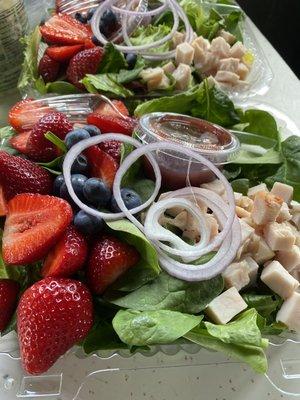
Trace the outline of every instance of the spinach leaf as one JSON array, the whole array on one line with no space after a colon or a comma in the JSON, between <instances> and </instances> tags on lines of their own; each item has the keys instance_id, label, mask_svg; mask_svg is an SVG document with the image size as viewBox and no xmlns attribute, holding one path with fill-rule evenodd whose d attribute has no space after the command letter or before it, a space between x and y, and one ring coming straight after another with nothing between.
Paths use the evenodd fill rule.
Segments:
<instances>
[{"instance_id":1,"label":"spinach leaf","mask_svg":"<svg viewBox=\"0 0 300 400\"><path fill-rule=\"evenodd\" d=\"M15 154L19 153L10 145L10 140L16 133L16 131L12 128L9 126L4 126L6 127L0 128L0 149L10 154Z\"/></svg>"},{"instance_id":2,"label":"spinach leaf","mask_svg":"<svg viewBox=\"0 0 300 400\"><path fill-rule=\"evenodd\" d=\"M102 74L104 73L113 72L118 72L122 69L126 69L127 65L124 55L118 50L116 48L113 44L109 42L105 45L104 50L104 54L98 72Z\"/></svg>"},{"instance_id":3,"label":"spinach leaf","mask_svg":"<svg viewBox=\"0 0 300 400\"><path fill-rule=\"evenodd\" d=\"M168 310L179 311L185 313L195 314L200 312L206 307L208 303L221 293L223 289L223 280L221 276L216 277L210 280L193 283L188 282L177 279L169 275L165 272L161 272L157 278L136 290L128 294L122 296L121 293L107 292L106 296L106 300L121 307L131 309L143 311L154 310Z\"/></svg>"},{"instance_id":4,"label":"spinach leaf","mask_svg":"<svg viewBox=\"0 0 300 400\"><path fill-rule=\"evenodd\" d=\"M85 85L86 89L91 93L97 93L98 89L101 92L106 92L109 94L124 98L132 96L134 93L127 89L121 84L117 83L114 79L116 74L107 74L101 74L95 75L87 74L81 82Z\"/></svg>"},{"instance_id":5,"label":"spinach leaf","mask_svg":"<svg viewBox=\"0 0 300 400\"><path fill-rule=\"evenodd\" d=\"M60 156L49 162L43 162L37 163L45 169L47 170L54 175L61 175L62 173L62 165L64 158L64 156Z\"/></svg>"},{"instance_id":6,"label":"spinach leaf","mask_svg":"<svg viewBox=\"0 0 300 400\"><path fill-rule=\"evenodd\" d=\"M268 343L267 339L262 339L261 333L257 323L258 315L256 309L251 309L244 312L232 322L225 325L216 325L209 322L203 322L200 326L195 328L183 336L187 339L204 347L223 352L228 355L235 357L251 366L256 372L263 373L267 372L267 361L264 350Z\"/></svg>"},{"instance_id":7,"label":"spinach leaf","mask_svg":"<svg viewBox=\"0 0 300 400\"><path fill-rule=\"evenodd\" d=\"M274 294L258 294L254 292L244 293L242 296L249 308L254 308L260 315L268 320L268 322L275 322L275 317L274 313L278 311L282 304L280 297Z\"/></svg>"},{"instance_id":8,"label":"spinach leaf","mask_svg":"<svg viewBox=\"0 0 300 400\"><path fill-rule=\"evenodd\" d=\"M240 24L241 22L244 18L244 13L241 11L232 11L232 12L224 17L224 29L232 34L236 37L237 41L239 41L243 42L243 37Z\"/></svg>"},{"instance_id":9,"label":"spinach leaf","mask_svg":"<svg viewBox=\"0 0 300 400\"><path fill-rule=\"evenodd\" d=\"M242 193L242 194L246 196L249 189L249 180L247 179L236 179L231 182L231 185L234 192Z\"/></svg>"},{"instance_id":10,"label":"spinach leaf","mask_svg":"<svg viewBox=\"0 0 300 400\"><path fill-rule=\"evenodd\" d=\"M262 110L254 109L249 109L244 112L239 112L241 123L245 124L246 123L247 125L244 130L247 132L253 133L262 137L272 139L277 143L280 137L276 121L272 115L266 111ZM257 140L257 143L253 144L260 144Z\"/></svg>"},{"instance_id":11,"label":"spinach leaf","mask_svg":"<svg viewBox=\"0 0 300 400\"><path fill-rule=\"evenodd\" d=\"M142 202L143 202L147 201L154 191L155 185L155 184L152 180L148 179L140 179L130 184L130 188L131 188L138 193L142 200Z\"/></svg>"},{"instance_id":12,"label":"spinach leaf","mask_svg":"<svg viewBox=\"0 0 300 400\"><path fill-rule=\"evenodd\" d=\"M122 341L128 345L133 346L139 346L159 344L166 344L171 343L181 337L200 323L203 317L180 313L175 311L164 310L152 311L146 311L142 312L134 310L120 310L114 318L112 323L114 329Z\"/></svg>"},{"instance_id":13,"label":"spinach leaf","mask_svg":"<svg viewBox=\"0 0 300 400\"><path fill-rule=\"evenodd\" d=\"M78 89L72 84L68 82L64 81L53 81L55 82L50 82L45 85L45 93L54 93L63 95L80 93L80 90ZM41 93L41 88L39 90Z\"/></svg>"}]
</instances>

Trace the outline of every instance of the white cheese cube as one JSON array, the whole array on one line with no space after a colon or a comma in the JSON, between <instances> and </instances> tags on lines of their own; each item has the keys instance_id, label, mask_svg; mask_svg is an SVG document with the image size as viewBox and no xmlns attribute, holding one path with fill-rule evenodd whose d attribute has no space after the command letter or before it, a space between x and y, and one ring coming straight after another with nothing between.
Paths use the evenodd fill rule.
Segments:
<instances>
[{"instance_id":1,"label":"white cheese cube","mask_svg":"<svg viewBox=\"0 0 300 400\"><path fill-rule=\"evenodd\" d=\"M261 183L261 184L251 187L248 191L247 196L253 199L254 199L255 195L259 192L263 191L268 192L268 191L267 187L265 183Z\"/></svg>"},{"instance_id":2,"label":"white cheese cube","mask_svg":"<svg viewBox=\"0 0 300 400\"><path fill-rule=\"evenodd\" d=\"M216 56L221 59L230 57L230 45L226 42L224 38L220 37L216 37L218 38L214 38L211 42L210 51L212 53Z\"/></svg>"},{"instance_id":3,"label":"white cheese cube","mask_svg":"<svg viewBox=\"0 0 300 400\"><path fill-rule=\"evenodd\" d=\"M220 83L225 83L233 86L237 84L239 81L239 76L235 73L228 71L223 71L219 70L216 74L215 77L216 81Z\"/></svg>"},{"instance_id":4,"label":"white cheese cube","mask_svg":"<svg viewBox=\"0 0 300 400\"><path fill-rule=\"evenodd\" d=\"M215 298L206 308L205 313L215 322L219 324L224 324L228 323L231 319L241 312L247 308L247 304L241 296L235 287L232 287Z\"/></svg>"},{"instance_id":5,"label":"white cheese cube","mask_svg":"<svg viewBox=\"0 0 300 400\"><path fill-rule=\"evenodd\" d=\"M264 237L271 250L275 251L280 250L290 250L295 243L295 236L292 231L288 226L284 224L280 224L276 222L271 223L266 225L264 229Z\"/></svg>"},{"instance_id":6,"label":"white cheese cube","mask_svg":"<svg viewBox=\"0 0 300 400\"><path fill-rule=\"evenodd\" d=\"M292 276L288 272L278 261L273 261L263 269L261 276L261 280L274 292L284 299L290 297L294 291L298 288L299 282Z\"/></svg>"},{"instance_id":7,"label":"white cheese cube","mask_svg":"<svg viewBox=\"0 0 300 400\"><path fill-rule=\"evenodd\" d=\"M256 193L254 200L253 209L251 215L254 222L258 225L263 225L267 223L275 221L280 211L283 201L282 199L270 193L264 191Z\"/></svg>"},{"instance_id":8,"label":"white cheese cube","mask_svg":"<svg viewBox=\"0 0 300 400\"><path fill-rule=\"evenodd\" d=\"M205 189L210 190L219 195L220 196L222 196L225 192L225 188L223 184L219 179L216 179L212 181L207 183L202 184L201 187Z\"/></svg>"},{"instance_id":9,"label":"white cheese cube","mask_svg":"<svg viewBox=\"0 0 300 400\"><path fill-rule=\"evenodd\" d=\"M196 47L200 48L201 49L205 52L207 52L208 51L210 47L210 43L209 40L205 39L205 38L201 36L197 38L192 42L192 45L196 52Z\"/></svg>"},{"instance_id":10,"label":"white cheese cube","mask_svg":"<svg viewBox=\"0 0 300 400\"><path fill-rule=\"evenodd\" d=\"M291 220L297 229L300 230L300 213L295 214L293 215Z\"/></svg>"},{"instance_id":11,"label":"white cheese cube","mask_svg":"<svg viewBox=\"0 0 300 400\"><path fill-rule=\"evenodd\" d=\"M172 74L175 70L176 68L174 64L172 63L174 62L169 61L171 62L166 63L168 64L163 65L162 69L163 69L165 73Z\"/></svg>"},{"instance_id":12,"label":"white cheese cube","mask_svg":"<svg viewBox=\"0 0 300 400\"><path fill-rule=\"evenodd\" d=\"M229 32L222 29L221 31L220 29L219 36L225 39L225 41L231 45L233 45L236 41L236 37L232 34Z\"/></svg>"},{"instance_id":13,"label":"white cheese cube","mask_svg":"<svg viewBox=\"0 0 300 400\"><path fill-rule=\"evenodd\" d=\"M257 277L259 266L255 260L252 257L248 256L244 258L244 261L247 263L248 273L250 280L250 284L253 285L255 284Z\"/></svg>"},{"instance_id":14,"label":"white cheese cube","mask_svg":"<svg viewBox=\"0 0 300 400\"><path fill-rule=\"evenodd\" d=\"M284 202L281 207L278 217L276 218L276 222L282 223L283 222L288 221L292 219L292 214L291 216L289 208L287 204L287 203Z\"/></svg>"},{"instance_id":15,"label":"white cheese cube","mask_svg":"<svg viewBox=\"0 0 300 400\"><path fill-rule=\"evenodd\" d=\"M299 333L300 331L300 293L294 292L283 304L281 308L277 314L276 319L277 321L282 323L286 325L289 329L295 331Z\"/></svg>"},{"instance_id":16,"label":"white cheese cube","mask_svg":"<svg viewBox=\"0 0 300 400\"><path fill-rule=\"evenodd\" d=\"M286 270L290 272L294 269L296 269L300 268L300 248L296 245L294 245L290 250L286 251L282 250L277 252L276 255L276 259L283 265Z\"/></svg>"},{"instance_id":17,"label":"white cheese cube","mask_svg":"<svg viewBox=\"0 0 300 400\"><path fill-rule=\"evenodd\" d=\"M272 251L266 242L263 238L260 238L259 242L258 243L258 249L256 253L254 254L253 255L253 259L259 264L264 264L265 262L270 260L274 258L275 257L275 253Z\"/></svg>"},{"instance_id":18,"label":"white cheese cube","mask_svg":"<svg viewBox=\"0 0 300 400\"><path fill-rule=\"evenodd\" d=\"M175 33L172 38L172 46L174 49L180 44L184 42L185 38L185 34L181 32L177 32L179 31L175 32Z\"/></svg>"},{"instance_id":19,"label":"white cheese cube","mask_svg":"<svg viewBox=\"0 0 300 400\"><path fill-rule=\"evenodd\" d=\"M184 43L179 44L176 48L175 60L177 65L182 64L191 65L193 61L194 57L194 48L188 43L184 42Z\"/></svg>"},{"instance_id":20,"label":"white cheese cube","mask_svg":"<svg viewBox=\"0 0 300 400\"><path fill-rule=\"evenodd\" d=\"M237 70L237 72L236 72L239 76L240 80L246 80L247 77L249 73L249 70L245 64L241 63L239 63Z\"/></svg>"},{"instance_id":21,"label":"white cheese cube","mask_svg":"<svg viewBox=\"0 0 300 400\"><path fill-rule=\"evenodd\" d=\"M246 261L241 261L239 262L233 263L228 266L222 274L224 281L225 287L227 288L234 287L239 291L244 287L248 285L250 281L249 272L248 266Z\"/></svg>"},{"instance_id":22,"label":"white cheese cube","mask_svg":"<svg viewBox=\"0 0 300 400\"><path fill-rule=\"evenodd\" d=\"M240 59L241 60L245 54L247 50L246 49L244 45L240 42L236 42L230 49L229 53L231 57Z\"/></svg>"},{"instance_id":23,"label":"white cheese cube","mask_svg":"<svg viewBox=\"0 0 300 400\"><path fill-rule=\"evenodd\" d=\"M188 65L184 64L179 64L179 65L173 73L172 75L174 78L176 82L175 86L177 90L184 90L188 88L191 78L191 69Z\"/></svg>"},{"instance_id":24,"label":"white cheese cube","mask_svg":"<svg viewBox=\"0 0 300 400\"><path fill-rule=\"evenodd\" d=\"M161 67L157 67L155 68L149 68L145 69L140 73L140 77L146 82L151 81L149 80L159 83L162 79L164 75L164 71Z\"/></svg>"},{"instance_id":25,"label":"white cheese cube","mask_svg":"<svg viewBox=\"0 0 300 400\"><path fill-rule=\"evenodd\" d=\"M290 203L293 197L293 190L294 190L292 186L279 182L275 182L271 190L271 193L278 197L282 198L284 202L285 202L288 204Z\"/></svg>"},{"instance_id":26,"label":"white cheese cube","mask_svg":"<svg viewBox=\"0 0 300 400\"><path fill-rule=\"evenodd\" d=\"M235 73L237 73L239 65L239 59L238 59L230 57L229 58L221 59L220 61L219 70L225 71L229 71Z\"/></svg>"}]
</instances>

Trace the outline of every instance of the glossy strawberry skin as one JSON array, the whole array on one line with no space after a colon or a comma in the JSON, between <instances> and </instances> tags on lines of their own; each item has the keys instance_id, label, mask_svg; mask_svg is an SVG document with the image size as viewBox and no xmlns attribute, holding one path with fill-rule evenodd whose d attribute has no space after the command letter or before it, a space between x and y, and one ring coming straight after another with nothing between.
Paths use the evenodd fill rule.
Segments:
<instances>
[{"instance_id":1,"label":"glossy strawberry skin","mask_svg":"<svg viewBox=\"0 0 300 400\"><path fill-rule=\"evenodd\" d=\"M13 280L7 279L0 279L0 333L6 328L12 317L15 310L19 291L19 284Z\"/></svg>"},{"instance_id":2,"label":"glossy strawberry skin","mask_svg":"<svg viewBox=\"0 0 300 400\"><path fill-rule=\"evenodd\" d=\"M5 216L7 215L8 211L8 204L6 198L4 194L3 188L0 184L0 217Z\"/></svg>"},{"instance_id":3,"label":"glossy strawberry skin","mask_svg":"<svg viewBox=\"0 0 300 400\"><path fill-rule=\"evenodd\" d=\"M94 243L89 257L87 275L89 286L93 293L98 294L102 294L107 288L110 285L114 282L131 267L137 264L140 258L138 251L132 246L127 244L112 236L103 236Z\"/></svg>"},{"instance_id":4,"label":"glossy strawberry skin","mask_svg":"<svg viewBox=\"0 0 300 400\"><path fill-rule=\"evenodd\" d=\"M27 155L27 142L29 137L31 133L31 131L25 131L11 137L10 141L10 145L16 150L20 153Z\"/></svg>"},{"instance_id":5,"label":"glossy strawberry skin","mask_svg":"<svg viewBox=\"0 0 300 400\"><path fill-rule=\"evenodd\" d=\"M46 372L57 360L62 355L78 342L86 337L93 324L93 309L92 298L87 288L81 282L69 279L48 277L36 283L24 292L20 300L17 311L17 325L21 356L23 367L28 374L40 374Z\"/></svg>"},{"instance_id":6,"label":"glossy strawberry skin","mask_svg":"<svg viewBox=\"0 0 300 400\"><path fill-rule=\"evenodd\" d=\"M28 193L51 194L53 187L53 179L50 173L38 165L28 160L18 156L14 156L0 150L0 183L3 189L6 199L9 200L19 193Z\"/></svg>"},{"instance_id":7,"label":"glossy strawberry skin","mask_svg":"<svg viewBox=\"0 0 300 400\"><path fill-rule=\"evenodd\" d=\"M35 161L42 161L46 162L52 160L60 155L60 152L57 147L48 140L44 136L47 132L51 132L63 140L68 132L72 131L72 125L65 114L58 112L52 112L42 117L36 124L33 128L27 142L27 155Z\"/></svg>"},{"instance_id":8,"label":"glossy strawberry skin","mask_svg":"<svg viewBox=\"0 0 300 400\"><path fill-rule=\"evenodd\" d=\"M127 108L123 102L119 100L113 100L111 101L114 106L119 112L119 113L108 103L104 102L100 104L100 106L96 108L94 112L98 114L104 115L108 115L118 117L120 117L120 113L125 117L129 116L129 112Z\"/></svg>"},{"instance_id":9,"label":"glossy strawberry skin","mask_svg":"<svg viewBox=\"0 0 300 400\"><path fill-rule=\"evenodd\" d=\"M90 164L91 175L94 177L100 178L105 181L107 185L111 188L113 184L115 176L119 166L115 159L108 154L102 150L97 146L92 146L87 148L84 153L88 160L89 166Z\"/></svg>"},{"instance_id":10,"label":"glossy strawberry skin","mask_svg":"<svg viewBox=\"0 0 300 400\"><path fill-rule=\"evenodd\" d=\"M52 82L53 82L57 79L59 72L60 67L60 63L50 57L49 56L49 55L45 53L41 59L38 66L38 72L39 74L43 79L45 83Z\"/></svg>"},{"instance_id":11,"label":"glossy strawberry skin","mask_svg":"<svg viewBox=\"0 0 300 400\"><path fill-rule=\"evenodd\" d=\"M3 259L7 264L16 265L26 265L40 260L44 257L60 238L71 222L73 215L71 207L65 200L52 196L28 193L24 193L16 196L8 202L8 213L5 221L2 244L2 249Z\"/></svg>"},{"instance_id":12,"label":"glossy strawberry skin","mask_svg":"<svg viewBox=\"0 0 300 400\"><path fill-rule=\"evenodd\" d=\"M68 81L75 85L78 89L84 89L84 85L79 81L84 78L86 74L96 74L98 70L103 54L103 49L99 47L94 48L88 49L81 51L74 56L70 61L67 71L67 77Z\"/></svg>"},{"instance_id":13,"label":"glossy strawberry skin","mask_svg":"<svg viewBox=\"0 0 300 400\"><path fill-rule=\"evenodd\" d=\"M99 144L99 148L112 157L118 164L120 163L121 153L121 149L122 143L119 141L114 140L112 141L106 141Z\"/></svg>"},{"instance_id":14,"label":"glossy strawberry skin","mask_svg":"<svg viewBox=\"0 0 300 400\"><path fill-rule=\"evenodd\" d=\"M81 269L85 262L88 248L85 238L74 226L70 225L61 238L47 256L44 262L42 270L42 276L45 277L49 276L56 277L69 277Z\"/></svg>"},{"instance_id":15,"label":"glossy strawberry skin","mask_svg":"<svg viewBox=\"0 0 300 400\"><path fill-rule=\"evenodd\" d=\"M46 53L49 57L58 62L66 62L70 60L73 56L83 49L83 45L79 44L80 45L64 46L50 46L46 49Z\"/></svg>"},{"instance_id":16,"label":"glossy strawberry skin","mask_svg":"<svg viewBox=\"0 0 300 400\"><path fill-rule=\"evenodd\" d=\"M136 126L136 120L130 117L122 118L117 117L113 115L104 115L95 113L91 113L93 114L88 115L87 120L88 124L95 125L100 129L102 133L120 133L131 136Z\"/></svg>"}]
</instances>

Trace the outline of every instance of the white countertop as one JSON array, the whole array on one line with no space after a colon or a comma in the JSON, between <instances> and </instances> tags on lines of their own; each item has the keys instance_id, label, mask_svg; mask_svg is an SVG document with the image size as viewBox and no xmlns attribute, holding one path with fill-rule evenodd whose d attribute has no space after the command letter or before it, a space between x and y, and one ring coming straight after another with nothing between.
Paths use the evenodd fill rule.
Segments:
<instances>
[{"instance_id":1,"label":"white countertop","mask_svg":"<svg viewBox=\"0 0 300 400\"><path fill-rule=\"evenodd\" d=\"M281 393L270 384L266 377L257 375L244 365L230 362L224 358L223 363L218 365L216 361L221 357L213 353L202 351L192 356L181 352L175 356L168 356L160 353L151 359L140 355L127 359L117 357L107 360L100 360L95 357L88 359L82 359L69 355L49 373L58 374L64 369L63 384L63 392L60 396L44 397L45 400L73 400L72 392L77 391L82 376L97 369L114 368L123 370L107 373L103 372L95 374L88 379L79 394L78 400L172 400L176 399L197 400L239 400L272 400L291 399L296 397ZM266 103L278 109L284 113L300 127L300 83L298 79L280 56L259 31L251 24L257 39L264 51L273 71L274 75L270 90L263 96L258 96L250 100ZM278 376L282 376L282 368L286 368L290 371L288 379L282 379L280 383L287 391L300 394L300 345L289 345L273 349L270 353L270 375L274 376L276 367ZM19 389L22 374L17 361L7 356L0 356L0 400L14 400ZM1 99L0 118L0 125L5 125L7 110L16 100L16 96L11 95L8 99ZM297 128L291 121L287 120L288 128L296 134ZM49 381L41 383L45 389ZM142 366L142 369L134 370L138 366ZM28 394L27 399L34 399ZM56 382L57 376L51 379ZM293 364L289 363L293 359Z\"/></svg>"}]
</instances>

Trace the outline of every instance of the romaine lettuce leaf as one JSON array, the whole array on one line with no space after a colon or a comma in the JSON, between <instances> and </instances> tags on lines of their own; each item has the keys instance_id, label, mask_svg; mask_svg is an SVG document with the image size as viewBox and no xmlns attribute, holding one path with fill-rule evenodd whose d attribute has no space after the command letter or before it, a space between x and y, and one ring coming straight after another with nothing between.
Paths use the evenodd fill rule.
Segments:
<instances>
[{"instance_id":1,"label":"romaine lettuce leaf","mask_svg":"<svg viewBox=\"0 0 300 400\"><path fill-rule=\"evenodd\" d=\"M121 69L125 69L127 66L127 64L123 54L118 50L115 47L112 43L107 43L104 48L104 54L100 64L99 70L98 72L102 74L103 73L119 72Z\"/></svg>"},{"instance_id":2,"label":"romaine lettuce leaf","mask_svg":"<svg viewBox=\"0 0 300 400\"><path fill-rule=\"evenodd\" d=\"M137 28L131 37L131 43L135 46L150 44L159 40L163 38L170 33L171 29L170 27L164 24L157 25L153 25L141 26ZM170 46L168 42L164 43L166 44L149 49L149 52L154 52L152 53L159 52L168 51Z\"/></svg>"}]
</instances>

